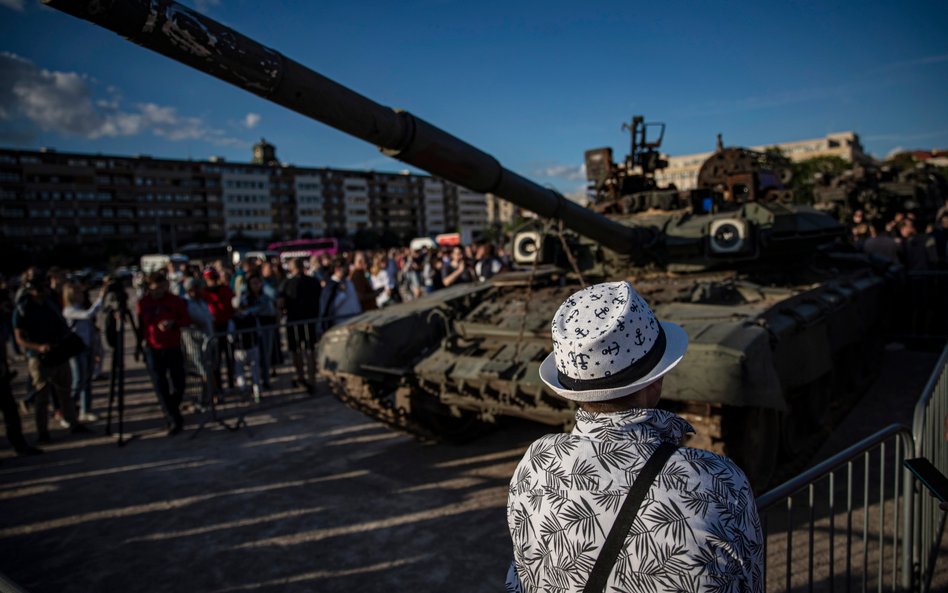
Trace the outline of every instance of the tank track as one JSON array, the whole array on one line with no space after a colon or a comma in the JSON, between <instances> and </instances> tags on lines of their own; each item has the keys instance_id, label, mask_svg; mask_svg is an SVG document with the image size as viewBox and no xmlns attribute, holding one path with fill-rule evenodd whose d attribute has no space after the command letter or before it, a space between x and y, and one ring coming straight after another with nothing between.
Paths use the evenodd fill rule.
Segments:
<instances>
[{"instance_id":1,"label":"tank track","mask_svg":"<svg viewBox=\"0 0 948 593\"><path fill-rule=\"evenodd\" d=\"M331 393L342 403L394 429L408 433L422 440L434 442L444 440L441 436L413 418L406 407L398 405L399 396L396 392L379 398L372 384L359 376L351 374L334 372L326 375Z\"/></svg>"}]
</instances>

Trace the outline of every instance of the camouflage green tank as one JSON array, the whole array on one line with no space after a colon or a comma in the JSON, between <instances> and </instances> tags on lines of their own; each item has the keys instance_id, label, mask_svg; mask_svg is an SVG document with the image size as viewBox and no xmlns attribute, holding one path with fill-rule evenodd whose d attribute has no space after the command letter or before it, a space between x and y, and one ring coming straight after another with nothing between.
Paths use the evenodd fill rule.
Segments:
<instances>
[{"instance_id":1,"label":"camouflage green tank","mask_svg":"<svg viewBox=\"0 0 948 593\"><path fill-rule=\"evenodd\" d=\"M46 0L51 6L108 28L144 46L380 147L383 153L477 192L493 193L539 215L541 222L516 234L512 248L521 271L498 275L488 282L451 287L425 298L358 316L324 334L318 355L322 373L340 400L391 426L434 439L464 438L506 417L524 418L567 429L573 421L572 404L554 397L539 381L537 368L550 349L549 321L560 301L583 284L605 279L629 278L660 315L685 327L692 343L686 359L666 381L664 405L684 415L699 428L695 444L733 455L758 484L766 482L779 451L794 453L808 435L818 432L872 374L879 344L878 324L884 307L886 268L875 268L862 256L833 249L844 230L830 216L790 202L782 172L766 155L723 146L701 170L699 189L686 193L656 186L651 174L661 166L657 141L647 137L643 119L632 120L632 153L623 165L614 165L607 150L587 153L588 169L599 201L588 209L501 166L493 157L413 115L382 106L203 15L169 0Z\"/></svg>"},{"instance_id":2,"label":"camouflage green tank","mask_svg":"<svg viewBox=\"0 0 948 593\"><path fill-rule=\"evenodd\" d=\"M643 135L623 165L615 165L607 148L586 153L586 168L597 199L589 209L607 213L603 220L646 231L646 242L624 252L601 245L606 233L559 233L542 221L521 230L513 238L512 253L521 269L480 284L449 288L417 301L367 313L325 334L318 359L337 396L348 404L395 427L434 439L462 439L505 417L519 417L569 429L575 405L556 397L539 381L538 366L551 349L550 321L558 305L582 284L617 278L630 279L660 317L677 323L688 331L691 342L685 361L665 379L662 405L686 417L699 429L691 444L732 455L760 485L767 481L781 451L792 457L828 428L836 416L872 379L882 346L879 323L885 302L885 265L873 268L865 257L837 248L844 229L827 215L792 203L792 194L782 186L789 178L789 167L771 155L735 148L720 148L701 169L697 190L686 192L656 186L652 173L663 165L648 145L641 118L635 118L632 133Z\"/></svg>"}]
</instances>

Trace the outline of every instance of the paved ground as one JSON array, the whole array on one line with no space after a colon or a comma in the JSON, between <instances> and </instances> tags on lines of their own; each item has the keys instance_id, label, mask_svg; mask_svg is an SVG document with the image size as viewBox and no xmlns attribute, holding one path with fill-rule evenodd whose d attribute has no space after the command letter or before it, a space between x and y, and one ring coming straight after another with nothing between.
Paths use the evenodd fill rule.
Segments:
<instances>
[{"instance_id":1,"label":"paved ground","mask_svg":"<svg viewBox=\"0 0 948 593\"><path fill-rule=\"evenodd\" d=\"M54 430L56 443L36 458L13 458L6 449L0 456L0 570L30 592L146 591L259 592L320 591L501 591L511 549L504 514L507 481L526 446L548 428L522 423L462 447L424 445L378 425L324 395L248 415L249 429L232 432L214 424L191 438L196 416L189 417L189 430L175 438L165 438L156 405L141 367L130 361L128 427L138 437L120 450L97 422L94 436L82 438ZM888 353L877 387L827 445L828 450L866 434L909 409L937 357L900 350Z\"/></svg>"}]
</instances>

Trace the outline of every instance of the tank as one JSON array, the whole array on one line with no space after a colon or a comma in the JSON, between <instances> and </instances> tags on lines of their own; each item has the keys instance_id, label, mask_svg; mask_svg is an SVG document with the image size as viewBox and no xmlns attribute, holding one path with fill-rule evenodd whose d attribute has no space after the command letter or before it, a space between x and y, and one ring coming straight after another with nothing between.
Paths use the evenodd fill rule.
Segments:
<instances>
[{"instance_id":1,"label":"tank","mask_svg":"<svg viewBox=\"0 0 948 593\"><path fill-rule=\"evenodd\" d=\"M556 397L539 381L538 366L551 349L550 320L561 301L581 286L599 280L630 279L661 317L683 325L692 340L686 360L666 380L662 404L691 420L700 433L691 444L732 455L759 487L767 482L780 451L791 458L822 432L872 377L880 347L878 324L885 305L887 267L839 247L844 228L830 216L796 203L784 187L787 174L774 157L739 148L720 147L701 170L699 188L686 192L656 186L653 173L664 165L658 151L665 128L633 117L631 151L623 164L613 164L609 148L586 152L587 169L596 201L586 208L501 166L493 157L408 112L387 108L186 7L166 0L46 1L48 5L103 26L135 42L377 146L385 154L478 192L495 194L539 215L539 221L516 232L511 250L521 270L499 275L487 282L448 287L425 298L363 314L324 333L318 353L319 369L340 401L390 426L433 440L462 440L515 416L567 429L573 423L574 405Z\"/></svg>"},{"instance_id":2,"label":"tank","mask_svg":"<svg viewBox=\"0 0 948 593\"><path fill-rule=\"evenodd\" d=\"M893 165L876 166L868 164L862 164L837 174L820 173L815 176L812 190L814 207L833 216L844 224L871 225L879 222L888 224L898 213L905 214L911 213L917 217L921 227L931 222L948 195L948 181L937 168L925 163L918 163L914 167L903 168Z\"/></svg>"}]
</instances>

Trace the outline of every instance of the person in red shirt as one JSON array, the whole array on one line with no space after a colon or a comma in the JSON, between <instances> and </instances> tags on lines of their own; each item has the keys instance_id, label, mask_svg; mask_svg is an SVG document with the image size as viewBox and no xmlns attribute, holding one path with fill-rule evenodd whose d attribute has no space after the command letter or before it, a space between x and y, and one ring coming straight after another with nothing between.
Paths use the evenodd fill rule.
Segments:
<instances>
[{"instance_id":1,"label":"person in red shirt","mask_svg":"<svg viewBox=\"0 0 948 593\"><path fill-rule=\"evenodd\" d=\"M137 312L146 345L145 351L146 361L169 427L168 436L178 434L183 428L183 418L180 411L185 385L184 361L181 348L181 333L180 328L192 324L185 301L179 297L168 292L168 281L161 272L155 272L149 276L147 285L148 291L137 303ZM168 376L171 380L171 389L169 390Z\"/></svg>"},{"instance_id":2,"label":"person in red shirt","mask_svg":"<svg viewBox=\"0 0 948 593\"><path fill-rule=\"evenodd\" d=\"M220 275L217 269L209 267L203 272L206 284L202 296L207 303L212 315L215 335L222 336L228 332L228 324L235 314L234 303L234 294L227 284L221 281ZM219 355L223 355L225 359L228 373L228 386L232 389L235 383L234 360L233 351L224 340L219 338L218 349ZM215 385L222 386L219 356L214 371Z\"/></svg>"}]
</instances>

